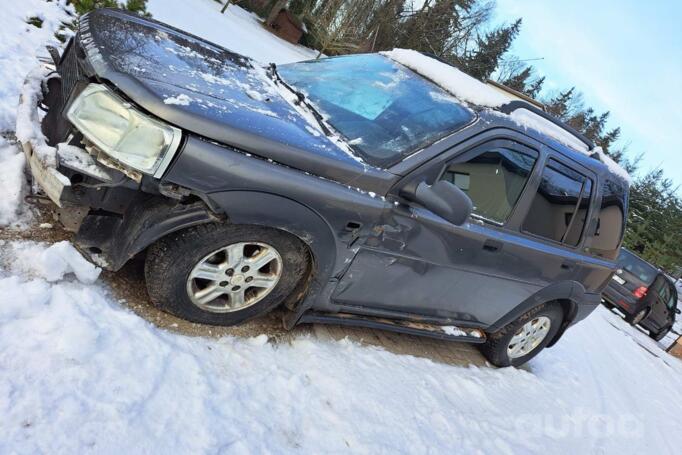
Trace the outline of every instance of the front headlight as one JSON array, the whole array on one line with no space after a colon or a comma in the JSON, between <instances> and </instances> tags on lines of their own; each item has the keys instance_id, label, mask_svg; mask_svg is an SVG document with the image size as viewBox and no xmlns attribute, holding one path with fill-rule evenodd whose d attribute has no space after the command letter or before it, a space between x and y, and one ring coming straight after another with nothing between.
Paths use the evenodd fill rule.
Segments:
<instances>
[{"instance_id":1,"label":"front headlight","mask_svg":"<svg viewBox=\"0 0 682 455\"><path fill-rule=\"evenodd\" d=\"M76 98L68 108L67 117L74 126L89 140L104 152L116 160L144 173L159 176L164 172L180 142L181 134L180 130L136 110L104 85L96 84L89 84Z\"/></svg>"}]
</instances>

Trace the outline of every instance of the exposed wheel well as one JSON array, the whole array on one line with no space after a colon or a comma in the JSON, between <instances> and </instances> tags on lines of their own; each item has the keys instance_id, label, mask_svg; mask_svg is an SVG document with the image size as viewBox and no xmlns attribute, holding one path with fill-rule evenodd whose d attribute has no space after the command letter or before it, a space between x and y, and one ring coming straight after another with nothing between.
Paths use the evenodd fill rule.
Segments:
<instances>
[{"instance_id":1,"label":"exposed wheel well","mask_svg":"<svg viewBox=\"0 0 682 455\"><path fill-rule=\"evenodd\" d=\"M564 314L564 318L560 329L546 347L550 347L554 345L561 337L571 323L575 317L576 312L577 308L577 304L572 301L568 299L558 299L553 301L547 302L547 304L555 304L559 305L562 309Z\"/></svg>"}]
</instances>

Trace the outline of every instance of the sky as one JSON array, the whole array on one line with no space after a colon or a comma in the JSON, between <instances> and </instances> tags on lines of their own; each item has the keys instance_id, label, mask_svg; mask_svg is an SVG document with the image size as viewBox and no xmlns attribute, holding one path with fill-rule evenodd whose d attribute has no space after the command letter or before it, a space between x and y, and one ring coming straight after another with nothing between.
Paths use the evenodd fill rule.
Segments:
<instances>
[{"instance_id":1,"label":"sky","mask_svg":"<svg viewBox=\"0 0 682 455\"><path fill-rule=\"evenodd\" d=\"M522 59L543 58L543 60L531 62L540 75L546 75L545 90L549 92L576 86L583 93L585 103L600 112L611 111L610 127L622 126L620 145L628 145L629 158L644 152L639 174L661 166L666 176L679 186L677 193L682 195L682 0L654 0L647 2L632 0L567 1L535 0L498 0L494 22L510 22L519 17L523 19L521 31L511 50L512 54Z\"/></svg>"}]
</instances>

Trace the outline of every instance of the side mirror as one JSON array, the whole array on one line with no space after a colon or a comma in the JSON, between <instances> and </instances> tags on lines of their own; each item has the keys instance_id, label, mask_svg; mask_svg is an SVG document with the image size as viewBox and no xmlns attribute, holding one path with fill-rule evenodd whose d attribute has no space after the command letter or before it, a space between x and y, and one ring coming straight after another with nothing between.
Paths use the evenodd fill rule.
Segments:
<instances>
[{"instance_id":1,"label":"side mirror","mask_svg":"<svg viewBox=\"0 0 682 455\"><path fill-rule=\"evenodd\" d=\"M461 225L467 220L473 209L473 205L471 199L459 188L454 184L441 180L431 185L427 185L424 181L419 184L414 191L407 194L403 193L406 198L418 203L434 213L435 214L456 225Z\"/></svg>"},{"instance_id":2,"label":"side mirror","mask_svg":"<svg viewBox=\"0 0 682 455\"><path fill-rule=\"evenodd\" d=\"M676 313L677 314L682 314L682 310L678 308L677 307L675 311Z\"/></svg>"}]
</instances>

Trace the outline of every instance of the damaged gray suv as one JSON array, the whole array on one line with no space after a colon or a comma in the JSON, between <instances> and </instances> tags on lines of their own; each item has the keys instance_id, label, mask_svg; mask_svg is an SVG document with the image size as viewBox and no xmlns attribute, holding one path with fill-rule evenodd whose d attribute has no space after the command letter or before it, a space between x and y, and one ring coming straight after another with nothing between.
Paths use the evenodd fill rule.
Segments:
<instances>
[{"instance_id":1,"label":"damaged gray suv","mask_svg":"<svg viewBox=\"0 0 682 455\"><path fill-rule=\"evenodd\" d=\"M282 306L286 328L302 323L328 323L361 326L478 344L493 365L520 365L559 339L567 327L586 317L600 303L600 293L612 276L623 235L629 185L626 175L586 138L546 114L534 101L497 86L483 84L430 56L404 50L266 66L164 24L106 8L83 16L75 36L61 54L51 48L53 63L27 82L20 107L43 128L32 138L21 138L35 182L55 204L62 222L75 232L74 244L96 264L115 272L135 256L145 257L145 277L151 301L162 309L193 322L234 325Z\"/></svg>"}]
</instances>

